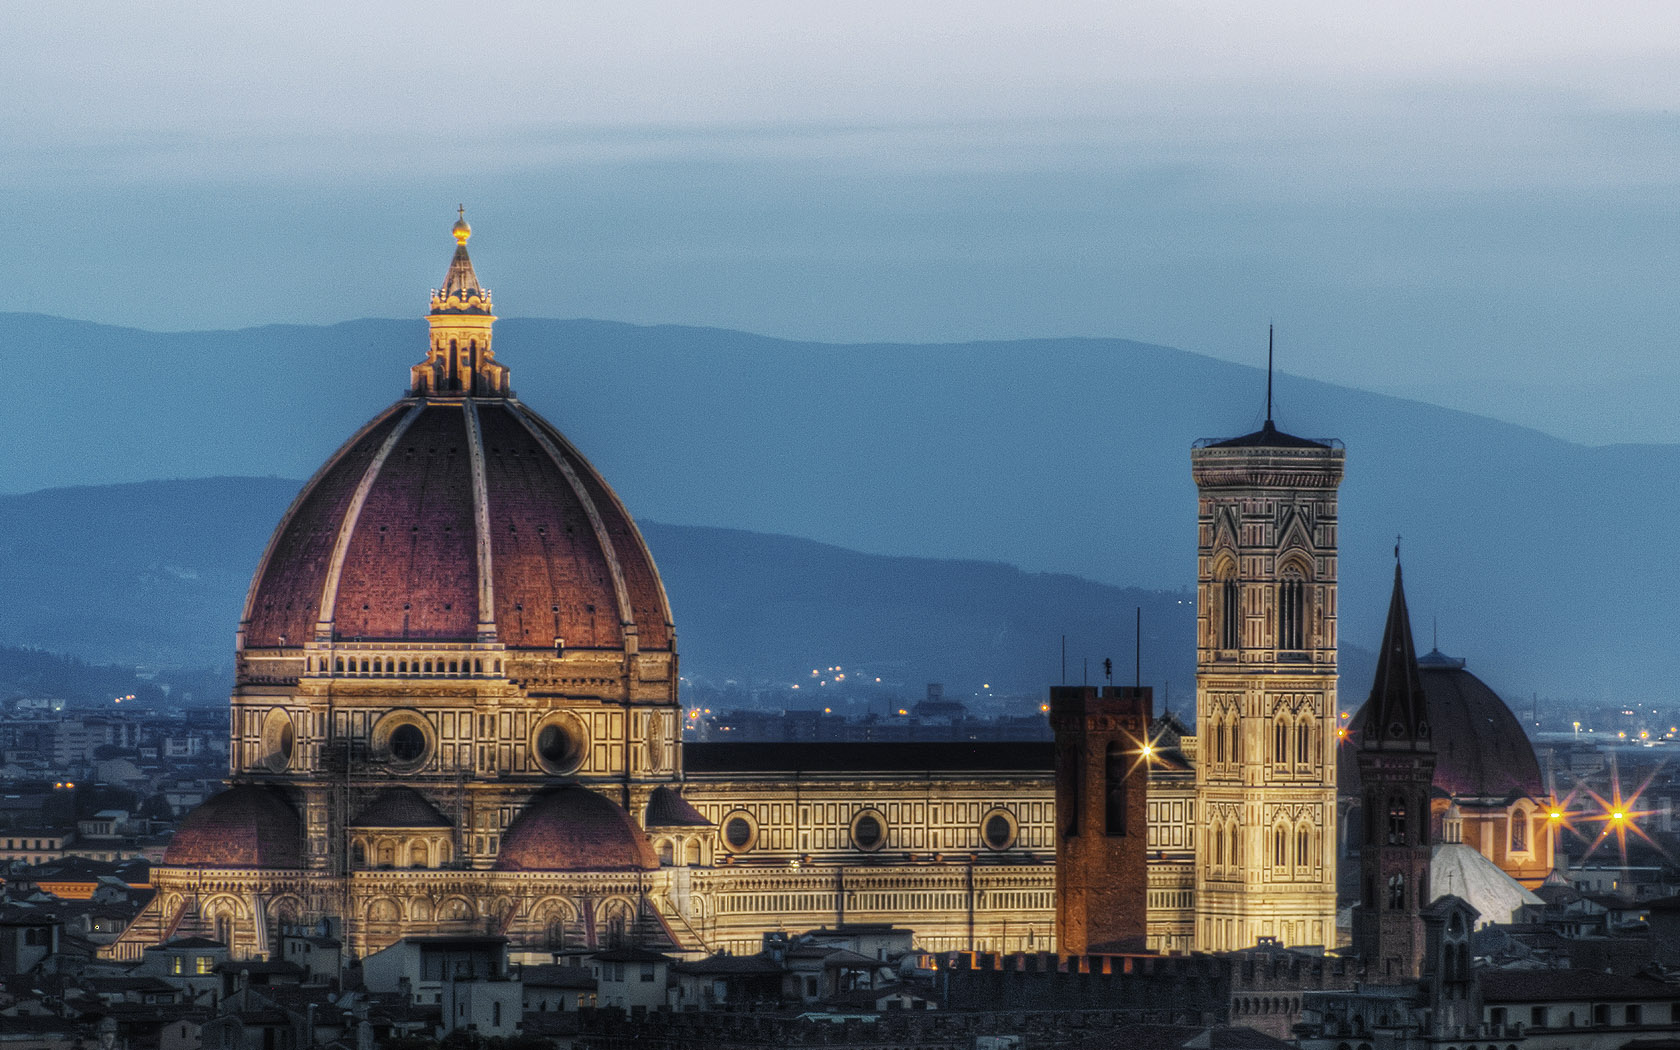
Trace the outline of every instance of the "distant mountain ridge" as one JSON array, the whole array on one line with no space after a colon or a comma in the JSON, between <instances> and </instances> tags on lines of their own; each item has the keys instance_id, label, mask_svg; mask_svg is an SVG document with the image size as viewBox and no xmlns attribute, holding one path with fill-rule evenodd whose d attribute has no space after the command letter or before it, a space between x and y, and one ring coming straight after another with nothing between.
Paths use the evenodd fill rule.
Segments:
<instances>
[{"instance_id":1,"label":"distant mountain ridge","mask_svg":"<svg viewBox=\"0 0 1680 1050\"><path fill-rule=\"evenodd\" d=\"M603 322L508 319L497 323L496 348L523 400L555 422L600 468L639 518L807 537L859 551L982 560L1175 594L1194 583L1195 495L1187 464L1192 440L1255 430L1263 417L1263 373L1194 354L1122 340L1059 339L935 346L802 344L714 329L640 327ZM1371 645L1380 632L1395 535L1403 534L1409 592L1420 635L1438 615L1441 644L1504 694L1667 699L1678 670L1680 569L1668 552L1680 446L1584 447L1470 414L1279 375L1276 420L1291 433L1342 438L1349 454L1341 507L1340 626L1343 645ZM362 422L399 394L425 342L423 321L359 321L319 328L273 326L239 332L152 333L12 313L0 368L43 377L38 393L8 406L13 456L0 462L0 492L68 482L266 473L305 477ZM1343 681L1345 700L1364 695L1366 682Z\"/></svg>"},{"instance_id":2,"label":"distant mountain ridge","mask_svg":"<svg viewBox=\"0 0 1680 1050\"><path fill-rule=\"evenodd\" d=\"M995 693L1040 691L1059 676L1060 635L1067 634L1077 677L1081 657L1114 659L1122 678L1130 680L1134 608L1145 609L1145 676L1154 683L1174 682L1182 710L1193 675L1194 595L1116 588L1061 574L1029 574L1001 564L870 555L792 537L643 521L641 525L671 596L685 675L692 679L793 683L811 666L851 665L918 694L926 681L948 681L954 698L988 683ZM214 478L51 490L0 498L0 590L14 599L0 605L0 643L24 644L117 663L231 667L233 639L249 578L272 530L300 483L273 478Z\"/></svg>"}]
</instances>

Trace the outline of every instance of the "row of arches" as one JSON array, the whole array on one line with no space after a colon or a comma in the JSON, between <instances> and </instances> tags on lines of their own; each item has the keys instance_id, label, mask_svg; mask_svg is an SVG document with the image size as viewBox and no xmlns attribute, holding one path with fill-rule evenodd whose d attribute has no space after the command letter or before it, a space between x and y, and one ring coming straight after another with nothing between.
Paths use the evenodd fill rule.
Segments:
<instances>
[{"instance_id":1,"label":"row of arches","mask_svg":"<svg viewBox=\"0 0 1680 1050\"><path fill-rule=\"evenodd\" d=\"M351 867L357 870L388 868L425 869L443 867L451 862L454 848L447 835L429 834L400 836L388 835L356 835L351 838Z\"/></svg>"},{"instance_id":2,"label":"row of arches","mask_svg":"<svg viewBox=\"0 0 1680 1050\"><path fill-rule=\"evenodd\" d=\"M1311 878L1322 863L1321 838L1318 827L1306 819L1292 824L1281 820L1273 825L1269 860L1275 878ZM1205 854L1210 860L1213 873L1217 875L1241 874L1243 862L1241 844L1240 823L1234 818L1213 821L1206 833L1209 848Z\"/></svg>"},{"instance_id":3,"label":"row of arches","mask_svg":"<svg viewBox=\"0 0 1680 1050\"><path fill-rule=\"evenodd\" d=\"M330 659L324 656L307 658L307 667L310 674L365 677L454 677L501 676L504 672L504 662L500 659L485 660L481 658L460 659L388 657L352 657L337 656Z\"/></svg>"}]
</instances>

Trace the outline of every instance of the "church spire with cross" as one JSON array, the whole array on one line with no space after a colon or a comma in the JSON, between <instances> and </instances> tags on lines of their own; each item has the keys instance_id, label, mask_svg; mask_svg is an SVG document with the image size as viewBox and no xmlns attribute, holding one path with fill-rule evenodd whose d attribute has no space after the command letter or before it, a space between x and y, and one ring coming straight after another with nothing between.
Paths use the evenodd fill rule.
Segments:
<instances>
[{"instance_id":1,"label":"church spire with cross","mask_svg":"<svg viewBox=\"0 0 1680 1050\"><path fill-rule=\"evenodd\" d=\"M1364 961L1368 981L1404 981L1418 978L1426 942L1421 912L1431 902L1431 791L1436 763L1426 698L1421 682L1404 591L1397 538L1394 583L1374 681L1362 716L1363 726L1354 757L1360 774L1362 819L1354 823L1360 837L1361 898L1353 914L1353 946Z\"/></svg>"}]
</instances>

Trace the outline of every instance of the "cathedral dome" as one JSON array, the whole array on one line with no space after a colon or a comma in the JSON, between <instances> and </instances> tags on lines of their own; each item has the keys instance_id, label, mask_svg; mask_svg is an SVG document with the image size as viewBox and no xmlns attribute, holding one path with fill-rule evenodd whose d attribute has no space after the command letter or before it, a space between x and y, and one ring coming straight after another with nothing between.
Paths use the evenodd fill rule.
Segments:
<instances>
[{"instance_id":1,"label":"cathedral dome","mask_svg":"<svg viewBox=\"0 0 1680 1050\"><path fill-rule=\"evenodd\" d=\"M658 869L660 863L646 835L623 808L593 791L573 784L547 790L533 797L505 831L493 869L501 871L613 871Z\"/></svg>"},{"instance_id":2,"label":"cathedral dome","mask_svg":"<svg viewBox=\"0 0 1680 1050\"><path fill-rule=\"evenodd\" d=\"M275 790L254 785L240 785L216 794L186 816L166 848L163 865L173 867L294 869L303 868L301 823L295 809Z\"/></svg>"},{"instance_id":3,"label":"cathedral dome","mask_svg":"<svg viewBox=\"0 0 1680 1050\"><path fill-rule=\"evenodd\" d=\"M1543 796L1539 766L1532 745L1513 712L1493 690L1466 669L1464 660L1444 655L1437 649L1417 659L1420 680L1427 702L1427 714L1437 758L1433 786L1439 792L1455 798L1505 799L1514 796ZM1342 795L1360 794L1359 772L1346 749L1338 770L1339 790ZM1350 720L1346 740L1359 740L1366 712L1363 707Z\"/></svg>"},{"instance_id":4,"label":"cathedral dome","mask_svg":"<svg viewBox=\"0 0 1680 1050\"><path fill-rule=\"evenodd\" d=\"M630 515L598 472L551 424L517 400L508 388L507 371L490 352L489 294L479 286L466 253L465 229L455 230L459 245L442 291L433 295L431 351L426 362L411 369L412 391L353 435L305 485L274 532L248 593L240 637L242 650L300 648L307 642L497 643L510 649L671 650L674 641L668 602L651 555Z\"/></svg>"}]
</instances>

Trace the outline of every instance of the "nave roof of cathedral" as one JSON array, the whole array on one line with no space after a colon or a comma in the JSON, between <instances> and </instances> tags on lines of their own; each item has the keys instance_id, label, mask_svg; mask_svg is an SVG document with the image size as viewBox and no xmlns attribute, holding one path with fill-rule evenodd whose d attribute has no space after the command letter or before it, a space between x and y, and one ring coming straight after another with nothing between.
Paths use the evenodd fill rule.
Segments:
<instances>
[{"instance_id":1,"label":"nave roof of cathedral","mask_svg":"<svg viewBox=\"0 0 1680 1050\"><path fill-rule=\"evenodd\" d=\"M1049 741L999 742L847 742L774 743L746 742L701 742L684 744L684 767L689 774L721 776L739 772L840 772L1007 771L1049 773L1054 767L1054 745Z\"/></svg>"}]
</instances>

